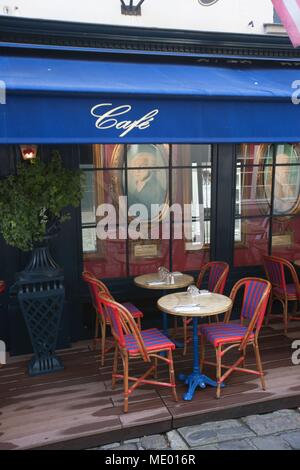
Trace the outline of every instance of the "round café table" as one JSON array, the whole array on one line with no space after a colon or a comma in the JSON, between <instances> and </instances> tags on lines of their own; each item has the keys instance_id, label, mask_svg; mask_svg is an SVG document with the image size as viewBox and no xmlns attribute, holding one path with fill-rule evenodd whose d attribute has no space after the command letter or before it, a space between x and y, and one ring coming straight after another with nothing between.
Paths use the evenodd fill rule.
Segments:
<instances>
[{"instance_id":1,"label":"round caf\u00e9 table","mask_svg":"<svg viewBox=\"0 0 300 470\"><path fill-rule=\"evenodd\" d=\"M180 374L179 379L185 382L188 387L187 392L183 395L183 399L187 401L191 401L198 386L203 389L208 385L216 387L217 383L202 373L200 369L200 363L198 331L198 318L213 316L227 312L232 307L232 300L223 295L213 293L201 294L193 297L187 293L173 293L160 298L157 303L159 309L168 314L179 317L192 317L193 323L193 370L191 374L187 376Z\"/></svg>"},{"instance_id":2,"label":"round caf\u00e9 table","mask_svg":"<svg viewBox=\"0 0 300 470\"><path fill-rule=\"evenodd\" d=\"M166 282L160 280L158 273L151 273L143 275L134 278L135 285L141 288L153 290L158 290L162 291L164 295L170 290L176 290L183 289L189 286L195 282L193 277L186 274L182 274L174 275L174 284L169 284ZM166 336L168 336L168 317L167 312L163 312L163 331ZM179 347L183 345L177 342Z\"/></svg>"}]
</instances>

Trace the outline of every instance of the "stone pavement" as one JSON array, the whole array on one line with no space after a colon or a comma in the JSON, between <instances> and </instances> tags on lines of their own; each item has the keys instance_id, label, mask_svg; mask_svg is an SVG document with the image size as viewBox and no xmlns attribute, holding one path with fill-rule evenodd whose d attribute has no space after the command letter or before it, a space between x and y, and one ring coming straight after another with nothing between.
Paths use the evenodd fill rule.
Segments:
<instances>
[{"instance_id":1,"label":"stone pavement","mask_svg":"<svg viewBox=\"0 0 300 470\"><path fill-rule=\"evenodd\" d=\"M268 414L262 415L255 415L244 418L208 423L180 428L164 434L153 435L111 444L100 447L94 450L192 450L300 450L300 409L296 410L283 410Z\"/></svg>"}]
</instances>

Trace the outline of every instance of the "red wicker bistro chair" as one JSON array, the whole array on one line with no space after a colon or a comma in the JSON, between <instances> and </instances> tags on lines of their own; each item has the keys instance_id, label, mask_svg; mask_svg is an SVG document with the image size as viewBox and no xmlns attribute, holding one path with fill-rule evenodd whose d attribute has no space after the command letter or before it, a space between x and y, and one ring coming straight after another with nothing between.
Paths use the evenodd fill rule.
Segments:
<instances>
[{"instance_id":1,"label":"red wicker bistro chair","mask_svg":"<svg viewBox=\"0 0 300 470\"><path fill-rule=\"evenodd\" d=\"M300 297L300 286L298 277L294 266L288 261L282 258L271 256L264 256L263 259L266 275L272 286L272 290L266 321L267 325L271 316L276 317L276 315L272 315L271 312L274 301L277 300L282 304L283 310L284 332L287 335L289 320L300 320L300 316L293 316L289 315L288 308L289 302L294 302L294 306L297 308ZM286 272L287 270L290 274L292 282L290 283L286 283Z\"/></svg>"},{"instance_id":2,"label":"red wicker bistro chair","mask_svg":"<svg viewBox=\"0 0 300 470\"><path fill-rule=\"evenodd\" d=\"M223 294L229 272L229 265L224 262L219 262L210 262L204 265L201 269L199 273L196 285L200 290L204 279L208 275L208 291L215 293ZM183 355L186 355L187 349L188 344L191 342L191 338L188 337L188 327L192 320L191 318L183 318L183 324L184 346ZM215 320L219 321L218 315Z\"/></svg>"},{"instance_id":3,"label":"red wicker bistro chair","mask_svg":"<svg viewBox=\"0 0 300 470\"><path fill-rule=\"evenodd\" d=\"M101 365L104 366L105 357L105 353L109 351L113 347L113 343L107 341L106 336L106 331L107 325L111 325L109 319L107 315L102 315L101 310L99 303L98 292L103 292L104 293L113 300L114 300L109 290L105 284L94 276L93 274L85 270L82 274L83 280L88 284L92 300L93 306L95 310L96 314L95 330L94 341L94 350L98 342L102 343L101 344ZM122 304L126 309L130 311L134 318L137 322L139 329L141 329L141 318L143 317L143 313L135 306L131 302L127 302ZM99 325L101 330L101 338L99 338Z\"/></svg>"},{"instance_id":4,"label":"red wicker bistro chair","mask_svg":"<svg viewBox=\"0 0 300 470\"><path fill-rule=\"evenodd\" d=\"M132 314L122 305L112 300L104 293L98 293L103 312L107 312L111 325L111 329L115 342L115 349L112 378L112 388L114 388L116 383L116 379L122 378L124 382L124 412L128 412L128 402L130 394L141 384L147 384L164 386L172 389L174 400L178 401L176 390L175 378L172 352L175 348L175 344L166 337L157 329L139 330L136 323L133 318ZM129 361L133 358L140 358L147 363L153 363L140 378L129 376ZM164 361L169 366L169 372L170 382L163 382L157 381L157 368L158 360ZM121 357L123 368L123 374L118 374L118 357ZM134 381L133 385L129 388L129 381ZM153 375L155 380L149 380L148 377ZM160 355L163 351L166 355Z\"/></svg>"},{"instance_id":5,"label":"red wicker bistro chair","mask_svg":"<svg viewBox=\"0 0 300 470\"><path fill-rule=\"evenodd\" d=\"M243 299L240 318L240 324L233 323L229 323L232 309L226 313L224 322L204 325L200 326L201 338L201 369L205 363L216 366L217 388L217 398L220 398L221 388L224 382L232 372L237 371L258 375L261 381L262 389L266 389L258 342L258 337L264 318L271 291L271 284L266 280L258 278L245 278L238 281L232 289L230 296L234 304L237 294L242 289L244 289ZM257 370L245 369L245 363L246 351L248 346L253 346L256 358ZM228 365L222 364L222 360L226 353L236 347L242 356L232 365ZM210 342L216 350L216 363L205 361L205 347L206 341ZM222 369L226 369L226 371L222 376ZM243 367L239 367L242 363Z\"/></svg>"}]
</instances>

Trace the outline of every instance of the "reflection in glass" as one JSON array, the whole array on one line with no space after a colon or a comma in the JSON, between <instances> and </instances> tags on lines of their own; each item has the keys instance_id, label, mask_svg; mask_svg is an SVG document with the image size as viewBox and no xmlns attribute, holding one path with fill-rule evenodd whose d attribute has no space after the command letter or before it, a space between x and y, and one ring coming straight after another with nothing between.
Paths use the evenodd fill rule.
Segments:
<instances>
[{"instance_id":1,"label":"reflection in glass","mask_svg":"<svg viewBox=\"0 0 300 470\"><path fill-rule=\"evenodd\" d=\"M212 156L212 145L197 144L189 145L183 144L185 145L172 145L172 156L173 166L190 166L194 165L199 166L211 166Z\"/></svg>"},{"instance_id":2,"label":"reflection in glass","mask_svg":"<svg viewBox=\"0 0 300 470\"><path fill-rule=\"evenodd\" d=\"M300 259L300 216L289 216L287 217L278 217L274 218L273 222L272 231L272 255L282 257L292 262L297 259Z\"/></svg>"},{"instance_id":3,"label":"reflection in glass","mask_svg":"<svg viewBox=\"0 0 300 470\"><path fill-rule=\"evenodd\" d=\"M300 175L300 170L299 166L276 166L274 196L274 214L279 215L291 213L298 211L299 205ZM299 163L299 155L295 146L291 145L277 146L276 165L286 165L295 163Z\"/></svg>"},{"instance_id":4,"label":"reflection in glass","mask_svg":"<svg viewBox=\"0 0 300 470\"><path fill-rule=\"evenodd\" d=\"M264 169L262 166L246 167L241 177L242 185L243 183L241 206L241 215L246 216L257 216L262 214L269 215L271 210L269 202L272 192L272 183L273 167L266 166Z\"/></svg>"},{"instance_id":5,"label":"reflection in glass","mask_svg":"<svg viewBox=\"0 0 300 470\"><path fill-rule=\"evenodd\" d=\"M299 153L299 145L284 144L286 145L276 145L276 166L274 184L274 190L273 211L274 215L282 215L296 213L299 211L300 197L300 167L296 164L300 164ZM272 190L272 168L267 166L271 159L271 153L273 153L273 146L267 146L267 147L264 157L264 179L263 177L265 193L270 207L271 206Z\"/></svg>"},{"instance_id":6,"label":"reflection in glass","mask_svg":"<svg viewBox=\"0 0 300 470\"><path fill-rule=\"evenodd\" d=\"M242 145L238 153L237 176L237 192L241 198L237 197L236 212L236 216L255 216L260 214L269 215L272 205L272 196L273 198L273 211L274 215L283 215L295 213L299 212L300 200L300 156L299 158L300 145L296 144L272 145L263 144L259 145ZM274 168L275 163L275 175L273 175ZM275 162L272 161L275 155Z\"/></svg>"},{"instance_id":7,"label":"reflection in glass","mask_svg":"<svg viewBox=\"0 0 300 470\"><path fill-rule=\"evenodd\" d=\"M267 159L265 163L272 165L273 161L273 152L270 146L259 144L243 144L237 147L237 161L239 166L257 165L261 164L261 158L262 148L264 149L264 153L267 154L263 156Z\"/></svg>"},{"instance_id":8,"label":"reflection in glass","mask_svg":"<svg viewBox=\"0 0 300 470\"><path fill-rule=\"evenodd\" d=\"M83 253L89 253L96 252L97 250L97 245L96 230L95 226L90 228L83 228L82 231L82 237Z\"/></svg>"},{"instance_id":9,"label":"reflection in glass","mask_svg":"<svg viewBox=\"0 0 300 470\"><path fill-rule=\"evenodd\" d=\"M264 254L268 254L269 238L269 217L263 218L253 218L241 220L237 220L238 224L235 229L235 241L234 264L235 267L253 265L253 266L262 264L262 258Z\"/></svg>"},{"instance_id":10,"label":"reflection in glass","mask_svg":"<svg viewBox=\"0 0 300 470\"><path fill-rule=\"evenodd\" d=\"M82 201L81 202L81 210L82 224L96 223L96 210L95 191L94 176L94 172L90 171L84 171L85 176ZM93 165L81 165L81 170L86 170Z\"/></svg>"},{"instance_id":11,"label":"reflection in glass","mask_svg":"<svg viewBox=\"0 0 300 470\"><path fill-rule=\"evenodd\" d=\"M206 245L210 243L210 228L211 206L211 168L201 168L194 165L189 168L173 170L173 197L172 202L182 206L189 205L191 212L190 216L192 224L191 231L191 243L195 242L195 246L190 248L201 249L203 243ZM203 225L203 217L204 219L204 228ZM200 239L202 243L198 243Z\"/></svg>"},{"instance_id":12,"label":"reflection in glass","mask_svg":"<svg viewBox=\"0 0 300 470\"><path fill-rule=\"evenodd\" d=\"M268 166L272 161L272 152L264 152L264 158L262 158L262 146L256 145L244 145L239 148L236 175L236 204L235 213L237 217L260 216L261 214L270 215L270 207L268 194L272 195L272 182L273 166ZM265 166L261 163L265 161Z\"/></svg>"},{"instance_id":13,"label":"reflection in glass","mask_svg":"<svg viewBox=\"0 0 300 470\"><path fill-rule=\"evenodd\" d=\"M129 244L129 273L131 277L148 273L158 272L159 267L163 266L169 269L170 265L169 250L169 240L150 240L152 239L145 240L141 239L134 242L130 239Z\"/></svg>"},{"instance_id":14,"label":"reflection in glass","mask_svg":"<svg viewBox=\"0 0 300 470\"><path fill-rule=\"evenodd\" d=\"M124 277L127 275L126 266L126 241L122 240L101 240L101 243L98 239L96 240L97 246L97 251L94 253L85 253L84 260L84 265L85 269L93 273L97 278L113 278Z\"/></svg>"}]
</instances>

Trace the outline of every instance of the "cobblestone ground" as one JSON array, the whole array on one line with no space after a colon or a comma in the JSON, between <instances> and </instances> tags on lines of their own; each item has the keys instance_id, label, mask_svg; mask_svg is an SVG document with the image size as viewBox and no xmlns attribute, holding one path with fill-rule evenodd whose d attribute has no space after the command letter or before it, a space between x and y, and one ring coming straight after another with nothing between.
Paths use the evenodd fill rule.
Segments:
<instances>
[{"instance_id":1,"label":"cobblestone ground","mask_svg":"<svg viewBox=\"0 0 300 470\"><path fill-rule=\"evenodd\" d=\"M217 422L208 423L180 428L164 434L153 435L111 444L100 447L95 450L203 450L300 450L300 409L296 410L283 410L268 414L262 415L255 415L244 418Z\"/></svg>"}]
</instances>

